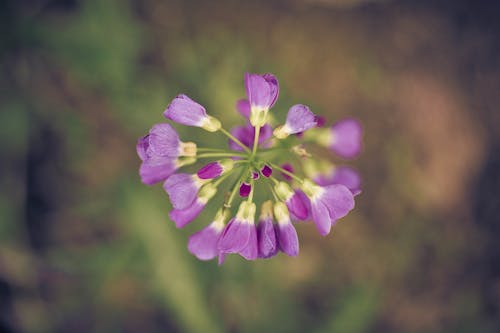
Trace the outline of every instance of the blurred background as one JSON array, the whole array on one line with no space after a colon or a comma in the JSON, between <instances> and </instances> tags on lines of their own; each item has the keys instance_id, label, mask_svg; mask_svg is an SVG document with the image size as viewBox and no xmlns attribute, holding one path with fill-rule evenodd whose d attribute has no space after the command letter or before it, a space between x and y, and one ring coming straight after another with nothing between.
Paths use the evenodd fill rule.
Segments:
<instances>
[{"instance_id":1,"label":"blurred background","mask_svg":"<svg viewBox=\"0 0 500 333\"><path fill-rule=\"evenodd\" d=\"M495 1L298 0L294 1L232 1L0 0L0 191L0 332L318 332L500 332L500 58L500 4ZM273 111L283 117L291 103L305 103L331 123L349 115L362 121L365 132L364 151L358 160L347 163L361 171L364 191L357 199L357 208L326 237L320 237L312 224L297 225L302 250L299 256L249 262L232 255L222 267L195 259L186 250L187 237L204 226L212 211L180 231L168 218L170 205L160 185L148 187L140 183L135 143L153 124L164 121L162 112L173 97L182 91L206 106L209 111L232 127L241 121L234 111L234 101L244 96L243 72L273 72L281 82L280 98ZM183 140L202 142L208 138L203 131L178 127ZM210 141L223 146L226 138L213 134Z\"/></svg>"}]
</instances>

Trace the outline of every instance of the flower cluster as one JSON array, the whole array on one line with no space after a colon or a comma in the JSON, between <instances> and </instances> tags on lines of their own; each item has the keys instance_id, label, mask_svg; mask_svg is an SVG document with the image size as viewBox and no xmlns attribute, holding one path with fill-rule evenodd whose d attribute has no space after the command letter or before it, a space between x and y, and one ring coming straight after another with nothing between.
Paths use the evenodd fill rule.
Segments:
<instances>
[{"instance_id":1,"label":"flower cluster","mask_svg":"<svg viewBox=\"0 0 500 333\"><path fill-rule=\"evenodd\" d=\"M320 235L327 235L336 221L345 216L354 208L354 197L360 193L360 178L356 171L346 166L335 167L329 160L313 157L308 150L314 144L324 147L344 159L351 159L357 156L361 149L362 129L355 119L344 119L329 127L324 127L324 119L313 114L307 105L293 105L289 110L284 124L275 125L275 118L269 111L276 103L279 92L278 80L271 74L246 74L244 79L247 98L236 102L236 109L245 120L245 124L226 131L219 120L207 113L204 107L185 95L177 95L165 111L164 116L174 123L201 128L209 132L221 133L228 137L228 148L199 147L195 142L182 142L175 129L168 123L155 124L147 135L138 140L137 153L142 161L139 172L142 182L149 185L162 182L173 207L169 215L179 229L196 219L220 188L226 195L211 223L191 236L188 243L188 250L202 261L217 258L221 265L227 254L236 253L248 260L273 257L280 251L290 256L298 256L299 244L294 222L313 220ZM193 164L198 161L207 161L193 174L177 172L181 167ZM265 186L266 197L254 195L258 186ZM232 180L232 186L223 189L226 180ZM255 221L258 203L260 206L257 225ZM240 202L236 210L235 204L238 197Z\"/></svg>"}]
</instances>

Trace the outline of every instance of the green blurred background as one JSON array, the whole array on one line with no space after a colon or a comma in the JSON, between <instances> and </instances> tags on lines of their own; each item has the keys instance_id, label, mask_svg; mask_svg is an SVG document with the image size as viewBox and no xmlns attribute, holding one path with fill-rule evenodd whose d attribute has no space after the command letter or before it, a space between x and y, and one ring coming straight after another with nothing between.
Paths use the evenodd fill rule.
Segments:
<instances>
[{"instance_id":1,"label":"green blurred background","mask_svg":"<svg viewBox=\"0 0 500 333\"><path fill-rule=\"evenodd\" d=\"M494 1L388 1L345 0L237 1L0 0L0 141L0 332L325 332L500 332L500 139L500 6ZM280 98L274 110L281 118L292 103L305 103L332 122L349 115L360 119L365 129L364 153L351 164L361 172L364 182L355 211L337 225L329 237L320 237L312 224L297 225L302 250L296 259L282 255L267 261L248 262L232 255L222 267L195 259L186 251L187 236L202 227L212 211L180 231L168 219L169 203L161 186L148 187L140 183L135 143L155 123L163 121L162 112L175 95L184 91L231 127L239 123L233 103L244 95L243 72L274 72L281 83ZM224 145L223 136L179 127L182 139Z\"/></svg>"}]
</instances>

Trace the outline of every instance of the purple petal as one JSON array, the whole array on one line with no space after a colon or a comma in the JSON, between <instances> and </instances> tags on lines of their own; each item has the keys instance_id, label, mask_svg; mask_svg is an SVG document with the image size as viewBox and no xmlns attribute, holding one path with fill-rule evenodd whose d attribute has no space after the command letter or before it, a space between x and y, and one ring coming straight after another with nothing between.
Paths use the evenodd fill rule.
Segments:
<instances>
[{"instance_id":1,"label":"purple petal","mask_svg":"<svg viewBox=\"0 0 500 333\"><path fill-rule=\"evenodd\" d=\"M140 167L139 172L141 180L144 184L151 185L161 181L163 181L169 177L176 171L175 160L169 157L154 157L143 161Z\"/></svg>"},{"instance_id":2,"label":"purple petal","mask_svg":"<svg viewBox=\"0 0 500 333\"><path fill-rule=\"evenodd\" d=\"M191 174L179 173L179 174L175 174L169 177L164 184L164 190L168 193L170 200L172 204L175 209L184 209L190 206L196 200L199 187L195 183Z\"/></svg>"},{"instance_id":3,"label":"purple petal","mask_svg":"<svg viewBox=\"0 0 500 333\"><path fill-rule=\"evenodd\" d=\"M243 182L240 186L239 193L241 197L248 197L251 191L251 185L247 183Z\"/></svg>"},{"instance_id":4,"label":"purple petal","mask_svg":"<svg viewBox=\"0 0 500 333\"><path fill-rule=\"evenodd\" d=\"M177 123L189 126L195 126L200 127L203 122L207 117L205 108L185 95L181 94L174 98L174 99L167 108L164 114L165 117Z\"/></svg>"},{"instance_id":5,"label":"purple petal","mask_svg":"<svg viewBox=\"0 0 500 333\"><path fill-rule=\"evenodd\" d=\"M299 220L305 220L308 216L308 211L306 206L303 202L302 200L297 193L298 192L294 192L294 193L286 202L287 208L288 206L289 212L294 215L293 216Z\"/></svg>"},{"instance_id":6,"label":"purple petal","mask_svg":"<svg viewBox=\"0 0 500 333\"><path fill-rule=\"evenodd\" d=\"M288 112L286 120L286 125L285 125L288 129L288 134L293 134L301 132L316 126L316 118L314 114L310 110L307 106L298 104L291 107Z\"/></svg>"},{"instance_id":7,"label":"purple petal","mask_svg":"<svg viewBox=\"0 0 500 333\"><path fill-rule=\"evenodd\" d=\"M147 159L148 158L147 151L147 150L149 146L149 134L145 136L140 138L139 137L136 147L137 153L141 160L143 161Z\"/></svg>"},{"instance_id":8,"label":"purple petal","mask_svg":"<svg viewBox=\"0 0 500 333\"><path fill-rule=\"evenodd\" d=\"M360 123L356 120L352 119L347 119L339 122L332 126L331 128L333 140L330 145L330 149L337 153L341 157L348 159L353 158L357 156L361 150L362 130Z\"/></svg>"},{"instance_id":9,"label":"purple petal","mask_svg":"<svg viewBox=\"0 0 500 333\"><path fill-rule=\"evenodd\" d=\"M190 236L188 243L188 250L200 260L210 260L214 258L218 255L217 244L219 237L222 233L222 229L218 228L213 222L210 225L199 231Z\"/></svg>"},{"instance_id":10,"label":"purple petal","mask_svg":"<svg viewBox=\"0 0 500 333\"><path fill-rule=\"evenodd\" d=\"M253 223L249 224L250 233L247 245L240 251L239 250L239 254L243 257L248 260L253 260L257 259L258 255L258 254L257 231L255 226Z\"/></svg>"},{"instance_id":11,"label":"purple petal","mask_svg":"<svg viewBox=\"0 0 500 333\"><path fill-rule=\"evenodd\" d=\"M331 176L331 180L329 184L325 184L323 185L319 183L317 184L324 186L324 185L341 184L345 186L354 194L360 192L361 184L361 178L357 171L349 167L344 166L335 168Z\"/></svg>"},{"instance_id":12,"label":"purple petal","mask_svg":"<svg viewBox=\"0 0 500 333\"><path fill-rule=\"evenodd\" d=\"M217 177L221 175L223 171L223 169L219 162L212 162L199 169L197 173L197 174L200 179L212 179Z\"/></svg>"},{"instance_id":13,"label":"purple petal","mask_svg":"<svg viewBox=\"0 0 500 333\"><path fill-rule=\"evenodd\" d=\"M252 179L256 180L257 179L260 177L258 172L252 171Z\"/></svg>"},{"instance_id":14,"label":"purple petal","mask_svg":"<svg viewBox=\"0 0 500 333\"><path fill-rule=\"evenodd\" d=\"M279 247L281 251L282 251L289 256L297 256L299 252L299 245L297 233L295 227L290 223L283 224L279 223L276 229Z\"/></svg>"},{"instance_id":15,"label":"purple petal","mask_svg":"<svg viewBox=\"0 0 500 333\"><path fill-rule=\"evenodd\" d=\"M306 215L305 217L301 219L293 213L293 209L290 211L292 219L295 220L299 220L306 221L311 219L311 204L309 199L305 193L301 190L299 189L295 189L294 192L294 197L298 198L302 203L303 206L305 207Z\"/></svg>"},{"instance_id":16,"label":"purple petal","mask_svg":"<svg viewBox=\"0 0 500 333\"><path fill-rule=\"evenodd\" d=\"M147 150L148 155L164 156L177 157L179 154L179 137L177 133L173 127L165 123L157 124L152 127L149 133L149 146Z\"/></svg>"},{"instance_id":17,"label":"purple petal","mask_svg":"<svg viewBox=\"0 0 500 333\"><path fill-rule=\"evenodd\" d=\"M330 217L330 214L328 209L322 201L318 200L311 203L312 217L315 224L320 234L324 236L330 232L332 224Z\"/></svg>"},{"instance_id":18,"label":"purple petal","mask_svg":"<svg viewBox=\"0 0 500 333\"><path fill-rule=\"evenodd\" d=\"M271 125L267 124L263 124L265 125L261 127L259 137L259 145L266 148L270 146L271 142L266 140L272 137L273 133L273 129ZM252 130L253 135L252 136L252 142L251 147L253 147L253 141L255 134L254 130L253 132Z\"/></svg>"},{"instance_id":19,"label":"purple petal","mask_svg":"<svg viewBox=\"0 0 500 333\"><path fill-rule=\"evenodd\" d=\"M324 127L325 123L326 123L326 119L324 117L320 116L316 116L316 127Z\"/></svg>"},{"instance_id":20,"label":"purple petal","mask_svg":"<svg viewBox=\"0 0 500 333\"><path fill-rule=\"evenodd\" d=\"M341 218L347 215L349 211L353 209L355 204L353 195L351 191L344 185L337 184L335 185L331 185L324 187L325 191L323 195L320 199L328 209L332 223Z\"/></svg>"},{"instance_id":21,"label":"purple petal","mask_svg":"<svg viewBox=\"0 0 500 333\"><path fill-rule=\"evenodd\" d=\"M251 231L250 224L234 219L232 219L226 226L219 240L217 245L217 249L222 253L239 253L242 249L246 247L250 239L250 235Z\"/></svg>"},{"instance_id":22,"label":"purple petal","mask_svg":"<svg viewBox=\"0 0 500 333\"><path fill-rule=\"evenodd\" d=\"M248 147L253 146L253 126L250 132L249 129L248 125L245 126L237 126L231 129L231 134L241 141L244 145ZM243 149L237 144L233 141L229 139L229 145L230 149L238 151L243 151Z\"/></svg>"},{"instance_id":23,"label":"purple petal","mask_svg":"<svg viewBox=\"0 0 500 333\"><path fill-rule=\"evenodd\" d=\"M282 168L291 173L294 173L294 169L292 165L288 163L286 163L281 165ZM281 173L281 174L286 180L291 181L292 179L291 177L284 173Z\"/></svg>"},{"instance_id":24,"label":"purple petal","mask_svg":"<svg viewBox=\"0 0 500 333\"><path fill-rule=\"evenodd\" d=\"M277 99L279 92L279 87L277 79L271 74L266 74L262 75L245 73L245 84L247 96L251 106L266 110L272 107L275 103Z\"/></svg>"},{"instance_id":25,"label":"purple petal","mask_svg":"<svg viewBox=\"0 0 500 333\"><path fill-rule=\"evenodd\" d=\"M236 108L239 113L244 117L248 119L250 117L251 109L250 102L247 100L249 99L241 99L236 102Z\"/></svg>"},{"instance_id":26,"label":"purple petal","mask_svg":"<svg viewBox=\"0 0 500 333\"><path fill-rule=\"evenodd\" d=\"M279 94L279 85L278 81L274 75L270 73L266 73L262 75L264 79L265 79L269 86L270 92L269 108L272 108L276 102Z\"/></svg>"},{"instance_id":27,"label":"purple petal","mask_svg":"<svg viewBox=\"0 0 500 333\"><path fill-rule=\"evenodd\" d=\"M201 212L204 209L205 205L197 199L191 206L181 210L177 209L173 209L169 214L170 218L176 223L177 228L181 228L196 218Z\"/></svg>"},{"instance_id":28,"label":"purple petal","mask_svg":"<svg viewBox=\"0 0 500 333\"><path fill-rule=\"evenodd\" d=\"M260 221L257 227L258 251L258 256L261 258L269 258L277 254L278 250L277 240L276 238L276 234L273 223L271 219L265 219Z\"/></svg>"},{"instance_id":29,"label":"purple petal","mask_svg":"<svg viewBox=\"0 0 500 333\"><path fill-rule=\"evenodd\" d=\"M262 175L266 177L267 178L269 178L272 174L273 171L271 167L266 164L266 165L263 166L261 170Z\"/></svg>"},{"instance_id":30,"label":"purple petal","mask_svg":"<svg viewBox=\"0 0 500 333\"><path fill-rule=\"evenodd\" d=\"M253 148L254 139L255 135L255 128L250 124L245 124L247 125L233 127L230 132L234 136L239 140L246 146L250 148ZM261 145L268 139L272 136L272 128L269 124L265 124L260 130L259 139L259 145ZM233 141L229 139L229 145L230 149L238 151L242 151L243 149ZM269 146L270 142L265 142L264 147Z\"/></svg>"}]
</instances>

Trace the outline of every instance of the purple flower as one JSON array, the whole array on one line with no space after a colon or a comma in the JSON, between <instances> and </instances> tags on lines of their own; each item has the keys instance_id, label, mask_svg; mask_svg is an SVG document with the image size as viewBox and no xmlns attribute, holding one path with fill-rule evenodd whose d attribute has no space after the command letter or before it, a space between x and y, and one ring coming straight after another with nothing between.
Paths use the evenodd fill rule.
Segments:
<instances>
[{"instance_id":1,"label":"purple flower","mask_svg":"<svg viewBox=\"0 0 500 333\"><path fill-rule=\"evenodd\" d=\"M141 178L141 180L144 184L151 185L166 179L176 171L177 167L176 160L169 157L151 158L147 160L142 162L139 170L139 174Z\"/></svg>"},{"instance_id":2,"label":"purple flower","mask_svg":"<svg viewBox=\"0 0 500 333\"><path fill-rule=\"evenodd\" d=\"M279 84L275 76L269 73L263 74L264 75L245 73L245 84L246 92L251 108L261 110L267 110L274 106L279 94Z\"/></svg>"},{"instance_id":3,"label":"purple flower","mask_svg":"<svg viewBox=\"0 0 500 333\"><path fill-rule=\"evenodd\" d=\"M179 167L195 162L192 158L180 160L178 156L187 156L191 157L196 155L196 144L189 142L185 143L179 140L178 133L168 124L164 123L154 125L146 136L139 138L136 147L137 153L142 162L139 172L142 182L149 185L163 181L176 171Z\"/></svg>"},{"instance_id":4,"label":"purple flower","mask_svg":"<svg viewBox=\"0 0 500 333\"><path fill-rule=\"evenodd\" d=\"M278 223L276 230L277 237L280 250L289 256L297 256L299 252L299 245L297 233L292 223L291 222L287 207L283 203L279 202L274 205L274 213Z\"/></svg>"},{"instance_id":5,"label":"purple flower","mask_svg":"<svg viewBox=\"0 0 500 333\"><path fill-rule=\"evenodd\" d=\"M341 184L346 186L354 195L358 195L361 191L361 178L357 171L349 167L343 166L339 167L335 167L331 173L327 175L320 174L313 179L317 184L321 186L325 186L335 184Z\"/></svg>"},{"instance_id":6,"label":"purple flower","mask_svg":"<svg viewBox=\"0 0 500 333\"><path fill-rule=\"evenodd\" d=\"M249 119L251 111L250 101L249 103L248 99L241 99L236 102L236 108L239 113L244 117L247 119Z\"/></svg>"},{"instance_id":7,"label":"purple flower","mask_svg":"<svg viewBox=\"0 0 500 333\"><path fill-rule=\"evenodd\" d=\"M247 124L243 126L237 126L231 129L231 134L233 135L245 145L251 149L253 146L255 133L255 129L251 124ZM272 136L272 128L269 124L265 124L260 130L259 140L259 146L268 147L270 143L266 142L263 146L262 144ZM244 150L233 141L229 139L229 146L232 150L241 151Z\"/></svg>"},{"instance_id":8,"label":"purple flower","mask_svg":"<svg viewBox=\"0 0 500 333\"><path fill-rule=\"evenodd\" d=\"M339 219L348 214L348 212L354 208L354 197L350 190L343 185L338 184L321 187L306 179L302 185L302 189L309 198L311 203L311 207L312 217L321 235L327 235L330 231L332 225Z\"/></svg>"},{"instance_id":9,"label":"purple flower","mask_svg":"<svg viewBox=\"0 0 500 333\"><path fill-rule=\"evenodd\" d=\"M257 227L258 251L258 258L269 258L277 254L278 250L278 247L275 228L273 222L272 201L267 201L262 204L261 213Z\"/></svg>"},{"instance_id":10,"label":"purple flower","mask_svg":"<svg viewBox=\"0 0 500 333\"><path fill-rule=\"evenodd\" d=\"M194 101L184 94L177 95L164 112L165 117L177 123L190 126L200 127L208 131L213 132L218 131L222 124L215 118L207 115L205 108L201 105Z\"/></svg>"},{"instance_id":11,"label":"purple flower","mask_svg":"<svg viewBox=\"0 0 500 333\"><path fill-rule=\"evenodd\" d=\"M288 184L284 182L278 182L275 186L275 191L277 195L286 205L288 209L287 212L290 211L293 215L295 217L300 220L304 220L308 217L308 213L307 206L303 203L302 198L298 196L296 192L294 192Z\"/></svg>"},{"instance_id":12,"label":"purple flower","mask_svg":"<svg viewBox=\"0 0 500 333\"><path fill-rule=\"evenodd\" d=\"M208 201L214 196L217 191L216 187L209 183L201 188L191 205L183 209L173 209L169 214L170 218L173 220L178 228L181 228L196 218L201 212L204 208Z\"/></svg>"},{"instance_id":13,"label":"purple flower","mask_svg":"<svg viewBox=\"0 0 500 333\"><path fill-rule=\"evenodd\" d=\"M277 80L274 75L268 73L263 75L246 73L245 76L245 86L248 100L251 108L250 121L253 126L263 126L267 120L267 112L276 102L279 92L279 85Z\"/></svg>"},{"instance_id":14,"label":"purple flower","mask_svg":"<svg viewBox=\"0 0 500 333\"><path fill-rule=\"evenodd\" d=\"M330 141L328 145L330 149L336 153L341 157L348 159L356 157L361 152L362 129L360 124L357 120L351 119L345 119L333 125L330 129Z\"/></svg>"},{"instance_id":15,"label":"purple flower","mask_svg":"<svg viewBox=\"0 0 500 333\"><path fill-rule=\"evenodd\" d=\"M282 140L292 134L301 133L317 125L316 118L314 114L310 110L307 106L298 104L291 107L288 112L285 124L276 128L274 131L274 136Z\"/></svg>"},{"instance_id":16,"label":"purple flower","mask_svg":"<svg viewBox=\"0 0 500 333\"><path fill-rule=\"evenodd\" d=\"M183 173L171 175L164 183L164 188L167 193L174 208L180 210L184 209L192 205L197 196L198 191L205 182L201 180L197 177L199 176Z\"/></svg>"},{"instance_id":17,"label":"purple flower","mask_svg":"<svg viewBox=\"0 0 500 333\"><path fill-rule=\"evenodd\" d=\"M137 152L142 161L152 157L178 157L180 154L180 144L181 142L177 133L169 124L164 123L160 124L156 124L150 129L149 134L139 139L137 145ZM194 155L196 154L196 150Z\"/></svg>"},{"instance_id":18,"label":"purple flower","mask_svg":"<svg viewBox=\"0 0 500 333\"><path fill-rule=\"evenodd\" d=\"M234 165L234 161L231 159L225 159L209 163L200 169L198 170L197 174L200 179L212 179L218 177L224 173L232 169Z\"/></svg>"},{"instance_id":19,"label":"purple flower","mask_svg":"<svg viewBox=\"0 0 500 333\"><path fill-rule=\"evenodd\" d=\"M306 194L301 190L299 189L295 189L294 192L294 196L295 200L300 200L301 204L297 204L297 206L302 206L303 208L299 211L301 212L298 217L294 212L298 209L291 209L290 212L291 216L293 220L306 221L310 220L311 218L311 206L310 201Z\"/></svg>"},{"instance_id":20,"label":"purple flower","mask_svg":"<svg viewBox=\"0 0 500 333\"><path fill-rule=\"evenodd\" d=\"M194 163L197 160L194 158L190 158L180 159L168 157L150 157L142 162L139 170L139 174L141 178L141 180L144 184L151 185L163 181L172 175L176 170L182 166Z\"/></svg>"},{"instance_id":21,"label":"purple flower","mask_svg":"<svg viewBox=\"0 0 500 333\"><path fill-rule=\"evenodd\" d=\"M227 219L228 211L226 210L219 210L216 215L213 222L203 229L197 232L190 236L188 243L188 250L200 260L210 260L214 258L218 255L217 244L220 236L224 227L225 220Z\"/></svg>"},{"instance_id":22,"label":"purple flower","mask_svg":"<svg viewBox=\"0 0 500 333\"><path fill-rule=\"evenodd\" d=\"M282 168L289 172L293 174L294 173L294 169L292 165L288 163L284 163L286 164L282 164L281 167ZM286 180L290 181L293 179L290 176L284 173L281 173L281 174Z\"/></svg>"},{"instance_id":23,"label":"purple flower","mask_svg":"<svg viewBox=\"0 0 500 333\"><path fill-rule=\"evenodd\" d=\"M251 185L245 182L242 182L240 186L239 193L241 197L248 197L251 191Z\"/></svg>"},{"instance_id":24,"label":"purple flower","mask_svg":"<svg viewBox=\"0 0 500 333\"><path fill-rule=\"evenodd\" d=\"M306 220L309 214L307 207L303 200L297 192L293 192L293 195L285 202L288 208L290 213L298 220Z\"/></svg>"},{"instance_id":25,"label":"purple flower","mask_svg":"<svg viewBox=\"0 0 500 333\"><path fill-rule=\"evenodd\" d=\"M255 260L258 256L257 233L254 221L255 212L256 208L254 203L246 201L243 201L240 205L237 215L228 223L219 239L217 246L219 253L219 262L221 264L226 253L238 253L246 259L249 260Z\"/></svg>"},{"instance_id":26,"label":"purple flower","mask_svg":"<svg viewBox=\"0 0 500 333\"><path fill-rule=\"evenodd\" d=\"M266 164L262 167L261 172L264 177L269 178L271 176L273 171L271 167Z\"/></svg>"}]
</instances>

